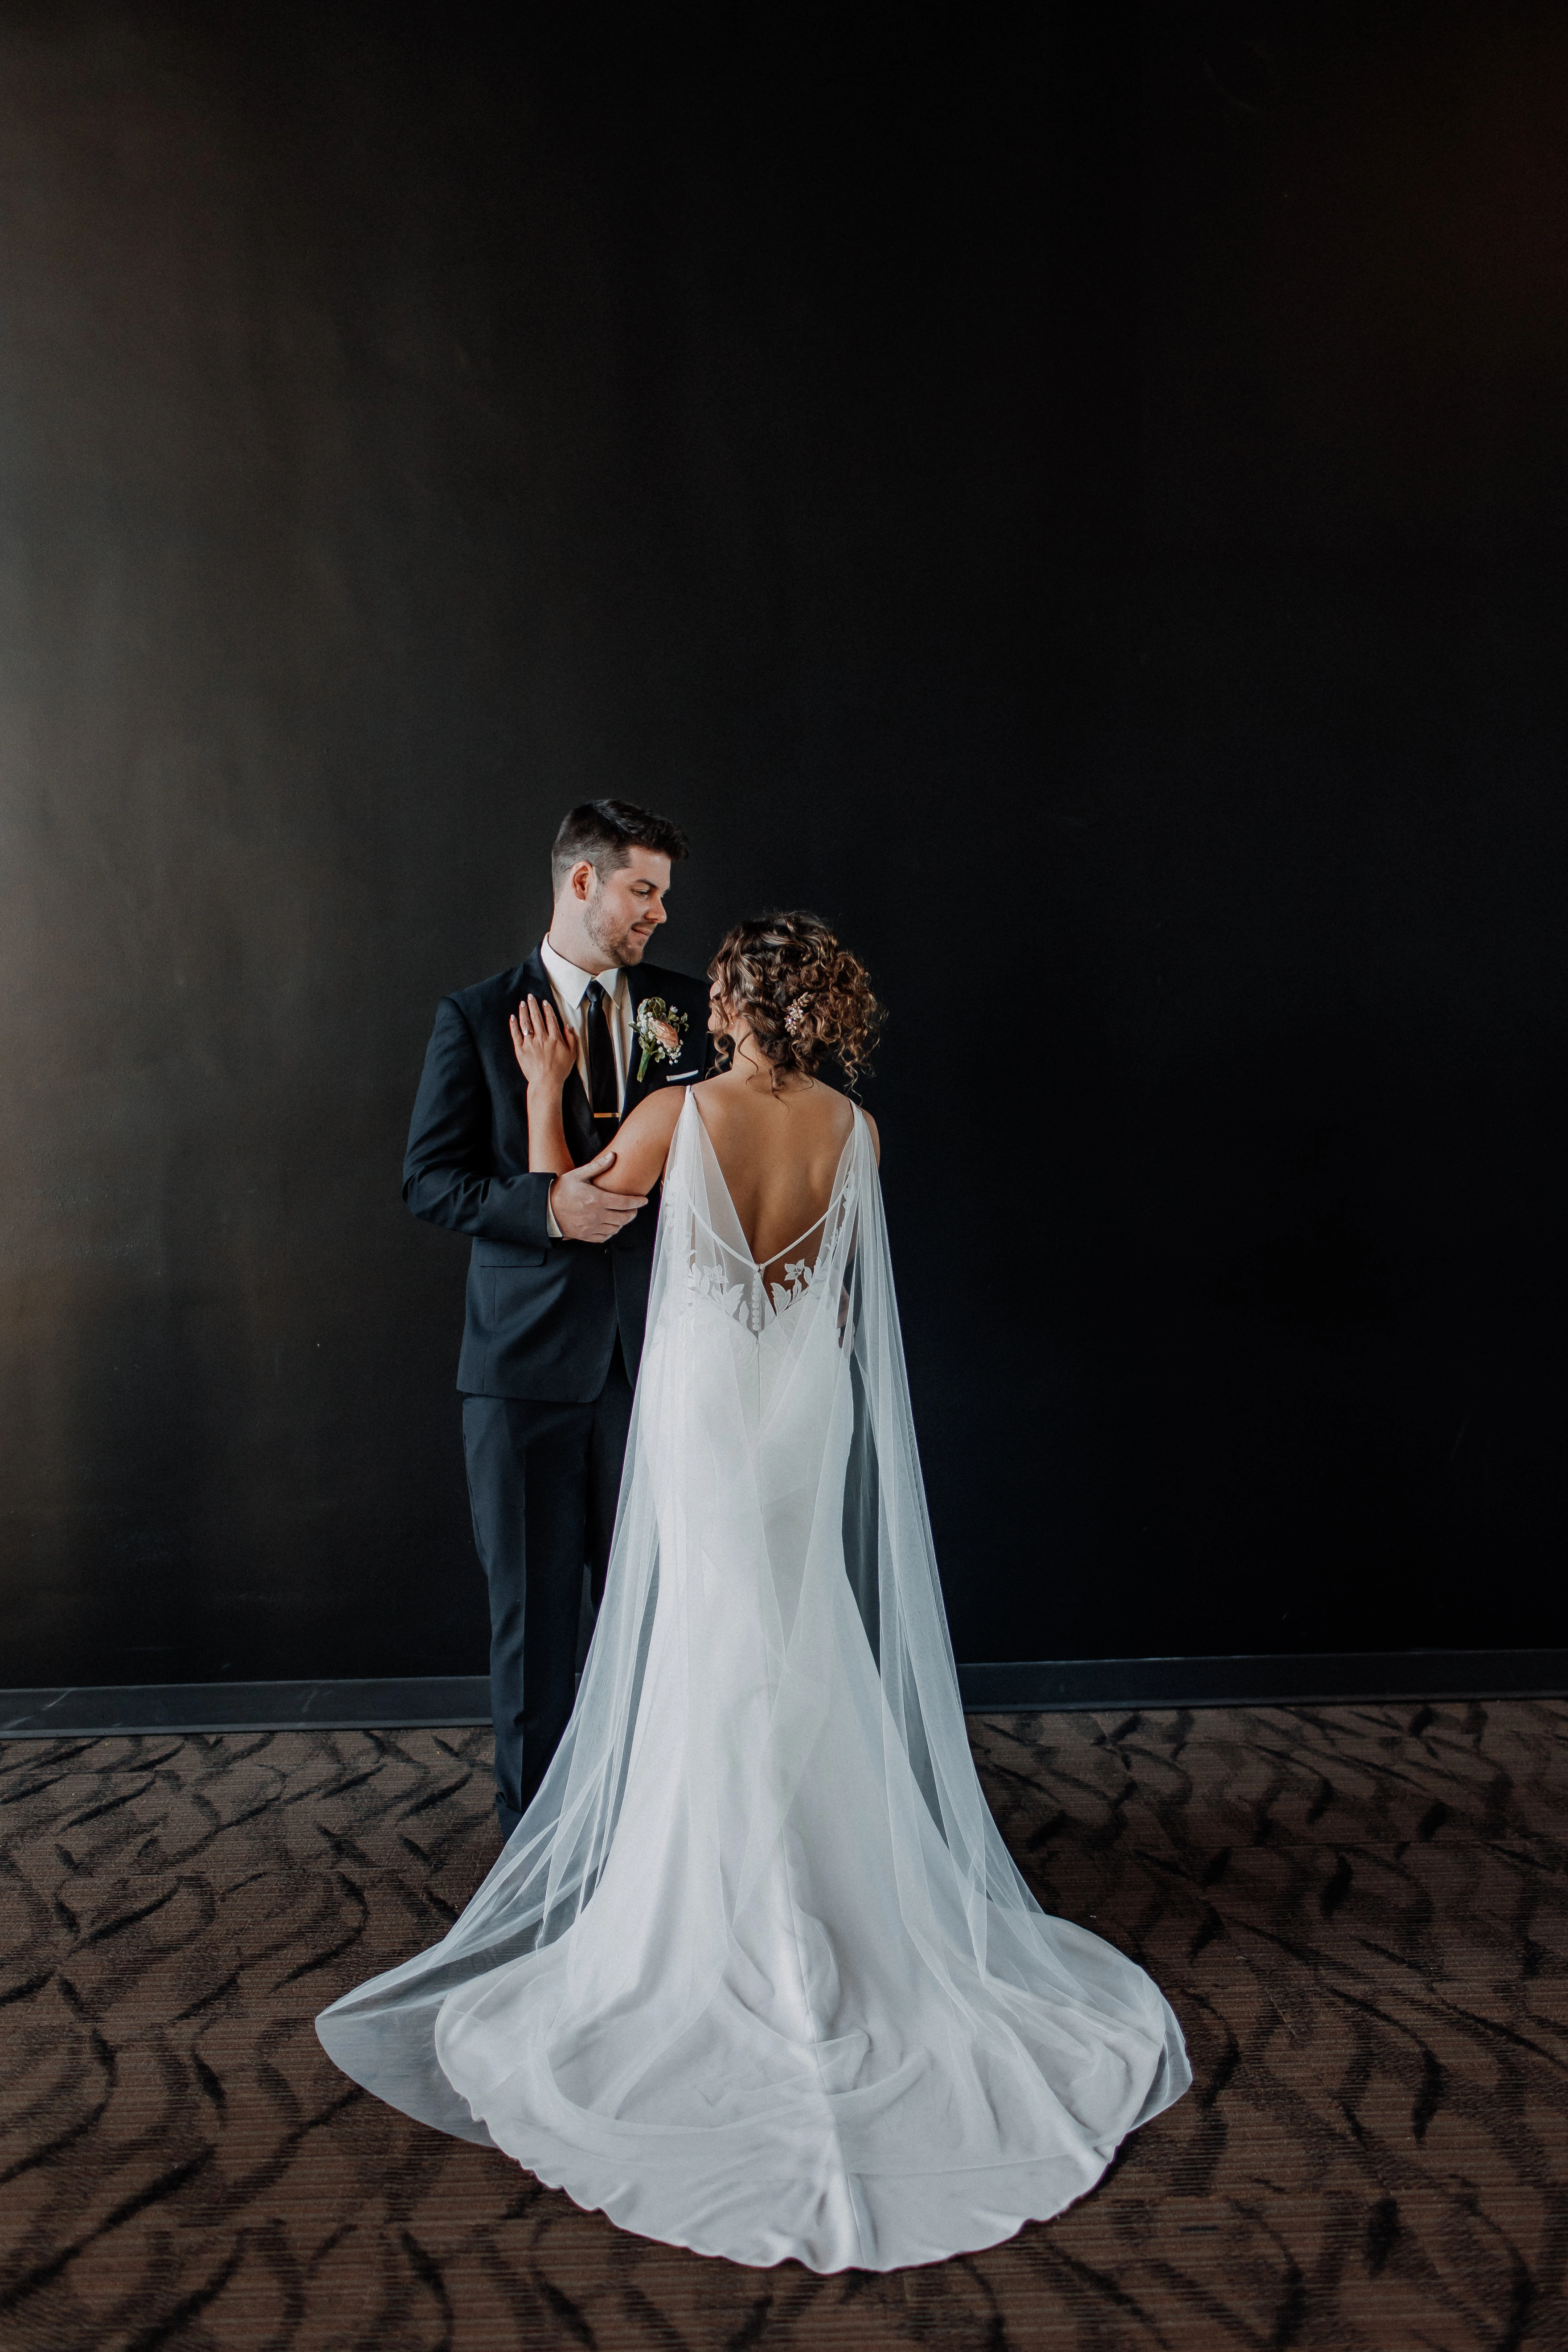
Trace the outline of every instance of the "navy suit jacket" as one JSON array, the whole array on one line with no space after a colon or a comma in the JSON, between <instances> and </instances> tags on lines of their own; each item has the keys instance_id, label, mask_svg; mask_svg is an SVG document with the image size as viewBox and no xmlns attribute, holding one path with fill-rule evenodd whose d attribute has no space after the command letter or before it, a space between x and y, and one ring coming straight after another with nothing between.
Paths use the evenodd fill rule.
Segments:
<instances>
[{"instance_id":1,"label":"navy suit jacket","mask_svg":"<svg viewBox=\"0 0 1568 2352\"><path fill-rule=\"evenodd\" d=\"M655 1198L607 1244L551 1238L545 1215L552 1175L528 1172L526 1084L513 1054L508 1018L527 993L548 1002L552 990L538 950L519 966L444 998L439 1004L415 1106L404 1170L404 1199L415 1216L472 1237L464 1331L457 1385L467 1393L586 1403L603 1389L618 1331L627 1373L635 1381L642 1345L657 1213ZM689 1015L682 1050L670 1063L651 1063L642 1082L636 1076L640 1055L634 1041L623 1115L657 1087L690 1082L706 1074L710 1061L706 982L645 963L628 971L633 1006L656 994ZM583 1165L601 1149L580 1078L574 1071L563 1092L563 1125L574 1164Z\"/></svg>"}]
</instances>

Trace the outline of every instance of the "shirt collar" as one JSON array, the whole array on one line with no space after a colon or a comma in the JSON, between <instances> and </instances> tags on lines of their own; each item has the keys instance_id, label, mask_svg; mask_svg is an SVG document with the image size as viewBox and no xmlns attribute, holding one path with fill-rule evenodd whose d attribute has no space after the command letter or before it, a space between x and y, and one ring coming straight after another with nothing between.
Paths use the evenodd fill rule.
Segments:
<instances>
[{"instance_id":1,"label":"shirt collar","mask_svg":"<svg viewBox=\"0 0 1568 2352\"><path fill-rule=\"evenodd\" d=\"M596 974L590 973L570 962L556 951L546 936L541 946L541 956L548 975L567 1006L575 1013L590 982L596 978L607 995L618 1003L624 972L621 967L612 967Z\"/></svg>"}]
</instances>

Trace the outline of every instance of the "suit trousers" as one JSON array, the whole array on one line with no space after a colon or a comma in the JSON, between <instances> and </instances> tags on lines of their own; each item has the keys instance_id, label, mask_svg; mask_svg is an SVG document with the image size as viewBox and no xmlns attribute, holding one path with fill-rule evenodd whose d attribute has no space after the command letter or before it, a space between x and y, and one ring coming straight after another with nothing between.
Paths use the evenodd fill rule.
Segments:
<instances>
[{"instance_id":1,"label":"suit trousers","mask_svg":"<svg viewBox=\"0 0 1568 2352\"><path fill-rule=\"evenodd\" d=\"M470 1394L463 1399L463 1433L474 1536L489 1591L490 1677L497 1811L503 1837L510 1835L539 1787L570 1717L574 1701L584 1569L595 1613L604 1591L633 1397L617 1339L604 1388L593 1402L574 1403Z\"/></svg>"}]
</instances>

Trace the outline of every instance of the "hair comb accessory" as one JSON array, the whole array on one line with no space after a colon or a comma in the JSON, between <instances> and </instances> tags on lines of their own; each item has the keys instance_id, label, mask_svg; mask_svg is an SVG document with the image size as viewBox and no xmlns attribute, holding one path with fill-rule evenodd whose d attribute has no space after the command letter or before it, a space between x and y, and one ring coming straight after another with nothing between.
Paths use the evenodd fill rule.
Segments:
<instances>
[{"instance_id":1,"label":"hair comb accessory","mask_svg":"<svg viewBox=\"0 0 1568 2352\"><path fill-rule=\"evenodd\" d=\"M807 1000L804 995L792 1001L784 1014L784 1029L792 1036L797 1034L805 1019L805 1011Z\"/></svg>"}]
</instances>

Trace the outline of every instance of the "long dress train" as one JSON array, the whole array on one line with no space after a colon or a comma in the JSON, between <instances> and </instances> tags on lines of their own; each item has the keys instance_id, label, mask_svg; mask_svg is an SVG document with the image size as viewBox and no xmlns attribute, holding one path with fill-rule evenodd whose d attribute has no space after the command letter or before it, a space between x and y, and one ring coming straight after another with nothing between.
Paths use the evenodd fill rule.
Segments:
<instances>
[{"instance_id":1,"label":"long dress train","mask_svg":"<svg viewBox=\"0 0 1568 2352\"><path fill-rule=\"evenodd\" d=\"M1181 2095L1191 2076L1177 2021L1151 1979L1101 1938L1042 1912L1006 1853L980 1790L967 1744L919 1470L874 1150L857 1110L826 1212L770 1281L752 1259L694 1097L682 1108L666 1173L645 1345L606 1591L571 1724L538 1796L470 1905L441 1944L333 2003L317 2027L334 2062L381 2098L445 2130L497 2145L542 2179L634 2231L743 2263L889 2270L994 2244L1089 2189L1124 2135Z\"/></svg>"}]
</instances>

